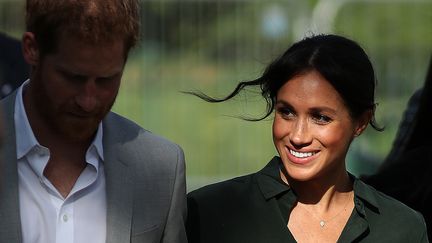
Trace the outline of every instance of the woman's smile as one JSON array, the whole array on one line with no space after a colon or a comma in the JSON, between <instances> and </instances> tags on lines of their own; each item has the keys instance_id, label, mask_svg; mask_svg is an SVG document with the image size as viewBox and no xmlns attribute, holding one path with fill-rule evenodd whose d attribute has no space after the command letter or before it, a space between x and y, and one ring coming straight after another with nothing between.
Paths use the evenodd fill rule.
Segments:
<instances>
[{"instance_id":1,"label":"woman's smile","mask_svg":"<svg viewBox=\"0 0 432 243\"><path fill-rule=\"evenodd\" d=\"M319 155L319 151L317 151L303 152L294 150L287 147L286 146L287 156L288 160L293 163L296 164L300 164L302 165L307 164L311 162L316 159Z\"/></svg>"}]
</instances>

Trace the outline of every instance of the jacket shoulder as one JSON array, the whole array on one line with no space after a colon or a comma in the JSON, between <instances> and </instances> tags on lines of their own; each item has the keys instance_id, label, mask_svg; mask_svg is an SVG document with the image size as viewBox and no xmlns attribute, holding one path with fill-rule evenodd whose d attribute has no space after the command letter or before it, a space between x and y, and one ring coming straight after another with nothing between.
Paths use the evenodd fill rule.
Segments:
<instances>
[{"instance_id":1,"label":"jacket shoulder","mask_svg":"<svg viewBox=\"0 0 432 243\"><path fill-rule=\"evenodd\" d=\"M154 151L157 153L164 151L164 153L171 152L176 152L180 149L178 145L143 128L134 122L128 119L111 111L103 121L104 131L104 137L105 135L109 138L110 142L114 142L121 143L126 146L130 147L137 146L145 146L147 151Z\"/></svg>"},{"instance_id":2,"label":"jacket shoulder","mask_svg":"<svg viewBox=\"0 0 432 243\"><path fill-rule=\"evenodd\" d=\"M134 122L111 111L103 121L103 136L104 150L111 151L115 151L117 157L122 157L123 160L140 165L153 168L153 170L170 168L179 163L184 167L184 153L180 146L172 142L149 131L144 129ZM139 161L146 161L145 165Z\"/></svg>"}]
</instances>

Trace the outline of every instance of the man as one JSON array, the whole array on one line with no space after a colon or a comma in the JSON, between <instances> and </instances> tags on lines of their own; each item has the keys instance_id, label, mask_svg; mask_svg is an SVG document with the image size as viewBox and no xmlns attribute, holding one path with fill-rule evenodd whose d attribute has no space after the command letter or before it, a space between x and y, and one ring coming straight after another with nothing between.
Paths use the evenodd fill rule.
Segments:
<instances>
[{"instance_id":1,"label":"man","mask_svg":"<svg viewBox=\"0 0 432 243\"><path fill-rule=\"evenodd\" d=\"M67 0L27 0L26 13L26 31L22 39L24 58L31 67L30 79L11 95L1 101L6 128L0 167L0 242L37 242L41 243L60 242L113 242L186 242L184 227L185 213L185 184L183 151L178 146L144 130L132 122L110 111L117 94L128 53L138 39L139 21L138 0L89 0L85 1Z\"/></svg>"}]
</instances>

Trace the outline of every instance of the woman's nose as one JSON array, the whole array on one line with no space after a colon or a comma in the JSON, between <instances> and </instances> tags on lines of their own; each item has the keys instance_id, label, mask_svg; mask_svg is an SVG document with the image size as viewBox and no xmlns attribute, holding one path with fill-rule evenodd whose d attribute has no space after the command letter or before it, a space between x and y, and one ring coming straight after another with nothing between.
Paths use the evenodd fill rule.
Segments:
<instances>
[{"instance_id":1,"label":"woman's nose","mask_svg":"<svg viewBox=\"0 0 432 243\"><path fill-rule=\"evenodd\" d=\"M303 119L297 119L294 123L292 127L292 130L289 137L292 145L296 146L297 147L303 147L309 145L312 141L312 137L310 133L310 130L308 126L309 125L307 119L301 118Z\"/></svg>"}]
</instances>

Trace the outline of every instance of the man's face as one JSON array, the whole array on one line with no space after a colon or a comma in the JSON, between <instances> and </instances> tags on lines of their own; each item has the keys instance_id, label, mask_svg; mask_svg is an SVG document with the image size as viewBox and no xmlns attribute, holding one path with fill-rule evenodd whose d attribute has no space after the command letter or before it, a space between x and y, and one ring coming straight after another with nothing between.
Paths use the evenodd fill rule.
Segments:
<instances>
[{"instance_id":1,"label":"man's face","mask_svg":"<svg viewBox=\"0 0 432 243\"><path fill-rule=\"evenodd\" d=\"M126 58L123 40L93 44L89 44L72 37L61 37L56 52L37 58L35 63L30 63L33 67L30 84L24 95L30 97L24 100L26 107L33 107L29 119L33 115L40 124L47 130L72 141L82 141L91 139L95 132L99 123L111 109L118 92Z\"/></svg>"}]
</instances>

